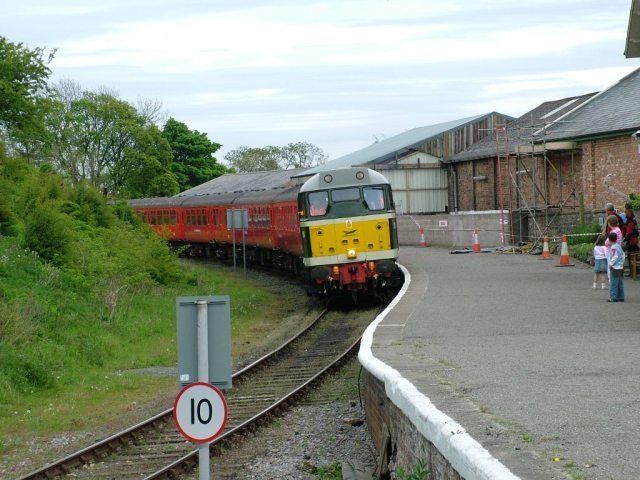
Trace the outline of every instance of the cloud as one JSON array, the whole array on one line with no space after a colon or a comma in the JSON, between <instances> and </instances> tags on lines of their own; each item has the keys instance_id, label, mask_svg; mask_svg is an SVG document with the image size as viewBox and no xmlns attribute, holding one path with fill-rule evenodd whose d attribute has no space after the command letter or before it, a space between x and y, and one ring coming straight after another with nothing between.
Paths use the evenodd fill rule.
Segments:
<instances>
[{"instance_id":1,"label":"cloud","mask_svg":"<svg viewBox=\"0 0 640 480\"><path fill-rule=\"evenodd\" d=\"M480 24L470 24L465 16L460 24L438 22L424 23L401 23L407 6L414 6L420 15L429 10L419 4L403 3L386 22L381 16L385 9L373 9L369 17L376 22L371 24L351 23L356 17L356 10L332 4L344 16L336 21L333 10L314 4L305 9L258 8L245 10L216 12L184 16L171 19L119 23L107 32L61 44L56 66L60 68L85 68L108 65L134 66L166 73L209 71L236 68L254 68L299 67L315 65L329 66L431 64L446 62L485 59L521 59L562 53L577 47L609 40L624 40L624 34L617 25L567 24L560 28L553 23L532 26L520 24L505 25L498 29L489 29ZM455 1L452 8L442 9L450 14L460 7Z\"/></svg>"}]
</instances>

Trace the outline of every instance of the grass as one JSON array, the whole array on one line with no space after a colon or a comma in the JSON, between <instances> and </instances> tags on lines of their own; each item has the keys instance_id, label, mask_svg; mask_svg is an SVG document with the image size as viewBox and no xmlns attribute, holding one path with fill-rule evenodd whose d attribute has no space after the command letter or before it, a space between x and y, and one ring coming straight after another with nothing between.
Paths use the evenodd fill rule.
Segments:
<instances>
[{"instance_id":1,"label":"grass","mask_svg":"<svg viewBox=\"0 0 640 480\"><path fill-rule=\"evenodd\" d=\"M403 468L398 469L397 476L398 480L430 480L430 472L426 466L425 462L419 460L410 471L406 471L402 469Z\"/></svg>"},{"instance_id":2,"label":"grass","mask_svg":"<svg viewBox=\"0 0 640 480\"><path fill-rule=\"evenodd\" d=\"M49 266L18 247L10 237L0 238L1 295L8 299L0 308L0 328L4 329L5 350L0 352L5 362L0 375L0 450L7 449L28 435L49 435L64 431L85 430L105 423L110 418L128 411L136 404L152 397L158 392L176 389L176 378L141 376L127 371L136 368L174 365L176 360L174 297L181 295L212 294L229 294L231 298L233 350L234 358L246 356L256 338L262 337L286 316L296 291L277 293L231 272L185 262L179 263L184 277L168 285L151 285L122 292L107 316L101 296L113 294L107 287L84 296L70 289L61 277L64 273Z\"/></svg>"}]
</instances>

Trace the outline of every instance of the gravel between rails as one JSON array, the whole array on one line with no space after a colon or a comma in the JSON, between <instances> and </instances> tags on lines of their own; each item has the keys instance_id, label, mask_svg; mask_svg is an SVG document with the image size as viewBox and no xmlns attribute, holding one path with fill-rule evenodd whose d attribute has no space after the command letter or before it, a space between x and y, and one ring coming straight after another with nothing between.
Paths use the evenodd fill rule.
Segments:
<instances>
[{"instance_id":1,"label":"gravel between rails","mask_svg":"<svg viewBox=\"0 0 640 480\"><path fill-rule=\"evenodd\" d=\"M376 463L375 449L365 425L351 420L364 420L364 412L358 401L357 386L359 365L356 359L352 359L337 373L328 378L299 404L251 434L222 456L213 459L211 478L216 479L230 479L273 480L277 479L308 480L319 479L314 469L345 461L349 461L372 473ZM198 480L195 473L184 478L190 480Z\"/></svg>"}]
</instances>

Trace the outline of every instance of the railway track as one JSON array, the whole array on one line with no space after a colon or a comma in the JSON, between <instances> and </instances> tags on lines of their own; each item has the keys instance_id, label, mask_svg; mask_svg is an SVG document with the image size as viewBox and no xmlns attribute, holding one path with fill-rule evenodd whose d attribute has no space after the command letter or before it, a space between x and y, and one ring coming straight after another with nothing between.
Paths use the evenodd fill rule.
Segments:
<instances>
[{"instance_id":1,"label":"railway track","mask_svg":"<svg viewBox=\"0 0 640 480\"><path fill-rule=\"evenodd\" d=\"M272 414L286 407L328 373L336 368L357 351L361 333L374 316L374 310L356 311L348 313L322 310L310 325L282 345L233 375L234 387L225 393L229 407L229 419L225 432L212 443L212 454L218 454L222 448L253 429ZM176 430L172 418L172 408L20 478L26 480L59 478L90 479L174 479L192 471L197 464L197 451L191 443L185 441Z\"/></svg>"}]
</instances>

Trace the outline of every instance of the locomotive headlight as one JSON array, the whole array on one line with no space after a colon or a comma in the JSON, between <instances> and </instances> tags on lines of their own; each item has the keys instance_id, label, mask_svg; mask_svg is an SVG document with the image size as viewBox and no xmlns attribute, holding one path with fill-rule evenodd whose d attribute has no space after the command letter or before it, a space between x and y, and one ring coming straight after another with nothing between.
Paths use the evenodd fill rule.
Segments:
<instances>
[{"instance_id":1,"label":"locomotive headlight","mask_svg":"<svg viewBox=\"0 0 640 480\"><path fill-rule=\"evenodd\" d=\"M358 171L356 174L356 178L359 180L363 180L365 175L363 171Z\"/></svg>"},{"instance_id":2,"label":"locomotive headlight","mask_svg":"<svg viewBox=\"0 0 640 480\"><path fill-rule=\"evenodd\" d=\"M350 249L349 251L348 249L347 256L349 258L356 258L356 251L354 249Z\"/></svg>"}]
</instances>

